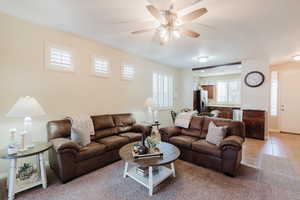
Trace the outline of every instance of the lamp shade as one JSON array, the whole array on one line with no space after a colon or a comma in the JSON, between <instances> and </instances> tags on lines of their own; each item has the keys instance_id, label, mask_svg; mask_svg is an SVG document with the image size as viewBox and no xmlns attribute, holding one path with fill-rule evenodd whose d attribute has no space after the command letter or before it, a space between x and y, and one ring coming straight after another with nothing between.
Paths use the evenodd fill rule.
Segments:
<instances>
[{"instance_id":1,"label":"lamp shade","mask_svg":"<svg viewBox=\"0 0 300 200\"><path fill-rule=\"evenodd\" d=\"M148 97L145 102L145 106L148 107L154 107L154 100L150 97Z\"/></svg>"},{"instance_id":2,"label":"lamp shade","mask_svg":"<svg viewBox=\"0 0 300 200\"><path fill-rule=\"evenodd\" d=\"M44 115L46 114L44 110L40 104L38 103L36 99L32 97L27 96L25 97L20 97L16 103L6 115L8 117L31 117Z\"/></svg>"}]
</instances>

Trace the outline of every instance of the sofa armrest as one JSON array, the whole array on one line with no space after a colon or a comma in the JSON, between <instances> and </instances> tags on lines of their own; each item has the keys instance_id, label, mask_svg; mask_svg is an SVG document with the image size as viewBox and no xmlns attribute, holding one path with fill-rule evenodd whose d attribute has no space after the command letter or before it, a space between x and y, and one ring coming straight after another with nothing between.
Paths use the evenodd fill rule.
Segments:
<instances>
[{"instance_id":1,"label":"sofa armrest","mask_svg":"<svg viewBox=\"0 0 300 200\"><path fill-rule=\"evenodd\" d=\"M79 152L81 148L80 145L79 145L71 140L66 138L58 138L54 139L50 140L50 141L53 145L54 150L57 152L59 152L67 150L73 150L75 152Z\"/></svg>"},{"instance_id":2,"label":"sofa armrest","mask_svg":"<svg viewBox=\"0 0 300 200\"><path fill-rule=\"evenodd\" d=\"M162 141L166 141L166 143L169 139L171 137L179 135L181 133L181 129L179 127L175 127L176 126L172 127L168 127L159 129L160 135L161 135L161 139Z\"/></svg>"},{"instance_id":3,"label":"sofa armrest","mask_svg":"<svg viewBox=\"0 0 300 200\"><path fill-rule=\"evenodd\" d=\"M134 132L138 133L142 133L144 136L145 137L149 136L151 135L152 127L153 126L148 126L139 124L135 124L133 125L131 130Z\"/></svg>"},{"instance_id":4,"label":"sofa armrest","mask_svg":"<svg viewBox=\"0 0 300 200\"><path fill-rule=\"evenodd\" d=\"M221 149L224 150L229 147L232 148L237 148L235 149L240 150L242 147L242 143L243 145L244 139L242 137L233 135L225 138L224 139L220 144Z\"/></svg>"}]
</instances>

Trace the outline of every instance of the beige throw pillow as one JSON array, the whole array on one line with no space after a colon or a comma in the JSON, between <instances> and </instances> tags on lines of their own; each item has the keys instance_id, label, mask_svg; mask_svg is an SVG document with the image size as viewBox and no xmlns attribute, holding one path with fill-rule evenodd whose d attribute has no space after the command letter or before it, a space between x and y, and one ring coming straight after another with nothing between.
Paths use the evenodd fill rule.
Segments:
<instances>
[{"instance_id":1,"label":"beige throw pillow","mask_svg":"<svg viewBox=\"0 0 300 200\"><path fill-rule=\"evenodd\" d=\"M85 132L80 131L82 130L76 129L72 127L71 130L71 140L76 143L82 147L84 147L91 143L90 134L88 134Z\"/></svg>"},{"instance_id":2,"label":"beige throw pillow","mask_svg":"<svg viewBox=\"0 0 300 200\"><path fill-rule=\"evenodd\" d=\"M221 142L224 138L226 135L227 131L227 127L221 126L216 126L214 122L210 122L208 129L208 133L206 137L206 141L212 144L219 146Z\"/></svg>"}]
</instances>

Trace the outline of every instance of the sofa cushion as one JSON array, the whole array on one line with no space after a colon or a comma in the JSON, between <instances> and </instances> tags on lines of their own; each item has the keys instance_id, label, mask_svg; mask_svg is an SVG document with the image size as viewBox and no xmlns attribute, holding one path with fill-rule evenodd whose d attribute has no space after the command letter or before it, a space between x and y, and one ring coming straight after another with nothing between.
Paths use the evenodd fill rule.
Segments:
<instances>
[{"instance_id":1,"label":"sofa cushion","mask_svg":"<svg viewBox=\"0 0 300 200\"><path fill-rule=\"evenodd\" d=\"M117 128L106 128L108 129L99 130L95 131L95 135L94 139L98 139L103 138L108 136L112 136L117 134L118 132L117 133Z\"/></svg>"},{"instance_id":2,"label":"sofa cushion","mask_svg":"<svg viewBox=\"0 0 300 200\"><path fill-rule=\"evenodd\" d=\"M201 138L201 132L204 119L204 117L193 116L191 120L190 125L188 129L184 128L182 130L182 134L195 137Z\"/></svg>"},{"instance_id":3,"label":"sofa cushion","mask_svg":"<svg viewBox=\"0 0 300 200\"><path fill-rule=\"evenodd\" d=\"M131 131L132 127L136 122L137 121L133 118L132 114L128 113L129 114L119 114L113 115L113 118L115 123L117 127L117 129L119 133Z\"/></svg>"},{"instance_id":4,"label":"sofa cushion","mask_svg":"<svg viewBox=\"0 0 300 200\"><path fill-rule=\"evenodd\" d=\"M107 147L107 150L111 150L118 149L124 145L130 142L128 138L127 137L115 136L110 136L96 140L96 142L103 144Z\"/></svg>"},{"instance_id":5,"label":"sofa cushion","mask_svg":"<svg viewBox=\"0 0 300 200\"><path fill-rule=\"evenodd\" d=\"M192 142L196 141L199 139L196 137L189 136L183 135L179 135L181 136L176 136L169 138L169 142L177 146L183 147L186 148L191 149L192 145Z\"/></svg>"},{"instance_id":6,"label":"sofa cushion","mask_svg":"<svg viewBox=\"0 0 300 200\"><path fill-rule=\"evenodd\" d=\"M208 143L205 139L201 139L201 140L196 141L192 143L192 149L200 153L201 153L205 154L210 155L221 158L221 148L218 147L218 146Z\"/></svg>"},{"instance_id":7,"label":"sofa cushion","mask_svg":"<svg viewBox=\"0 0 300 200\"><path fill-rule=\"evenodd\" d=\"M91 117L93 121L95 130L95 136L90 138L93 140L106 137L109 136L115 135L117 132L117 130L112 116L110 115L99 115L97 116L93 116Z\"/></svg>"},{"instance_id":8,"label":"sofa cushion","mask_svg":"<svg viewBox=\"0 0 300 200\"><path fill-rule=\"evenodd\" d=\"M112 116L110 115L100 115L96 116L93 116L91 117L93 121L95 130L100 130L104 129L111 128L115 127L115 124Z\"/></svg>"},{"instance_id":9,"label":"sofa cushion","mask_svg":"<svg viewBox=\"0 0 300 200\"><path fill-rule=\"evenodd\" d=\"M124 137L125 137L129 139L130 142L140 141L142 137L142 134L141 133L127 132L126 133L122 133L118 135Z\"/></svg>"},{"instance_id":10,"label":"sofa cushion","mask_svg":"<svg viewBox=\"0 0 300 200\"><path fill-rule=\"evenodd\" d=\"M78 162L89 159L102 154L106 152L106 146L104 144L100 144L95 142L91 142L90 144L85 147L81 149L80 150L76 158L77 163Z\"/></svg>"},{"instance_id":11,"label":"sofa cushion","mask_svg":"<svg viewBox=\"0 0 300 200\"><path fill-rule=\"evenodd\" d=\"M244 126L243 122L239 121L234 121L229 119L215 118L205 117L201 134L201 138L206 138L206 136L208 132L208 127L210 122L213 121L216 125L217 126L226 126L227 128L227 132L226 136L229 136L234 135L239 136L243 138L245 137L245 133Z\"/></svg>"}]
</instances>

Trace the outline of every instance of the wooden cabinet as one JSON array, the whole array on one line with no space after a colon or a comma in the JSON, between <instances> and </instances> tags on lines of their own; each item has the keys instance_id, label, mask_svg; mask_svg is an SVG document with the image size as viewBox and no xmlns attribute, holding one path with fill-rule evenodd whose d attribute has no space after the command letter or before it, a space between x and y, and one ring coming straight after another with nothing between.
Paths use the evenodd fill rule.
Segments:
<instances>
[{"instance_id":1,"label":"wooden cabinet","mask_svg":"<svg viewBox=\"0 0 300 200\"><path fill-rule=\"evenodd\" d=\"M208 99L214 99L214 86L212 85L202 85L201 87L205 90L209 91L208 92Z\"/></svg>"},{"instance_id":2,"label":"wooden cabinet","mask_svg":"<svg viewBox=\"0 0 300 200\"><path fill-rule=\"evenodd\" d=\"M234 119L233 118L233 108L229 107L222 107L212 106L208 106L208 111L211 112L213 110L218 110L220 111L220 115L219 113L218 118Z\"/></svg>"},{"instance_id":3,"label":"wooden cabinet","mask_svg":"<svg viewBox=\"0 0 300 200\"><path fill-rule=\"evenodd\" d=\"M245 123L246 133L246 137L249 137L264 140L265 138L265 111L261 110L243 110L243 122Z\"/></svg>"}]
</instances>

